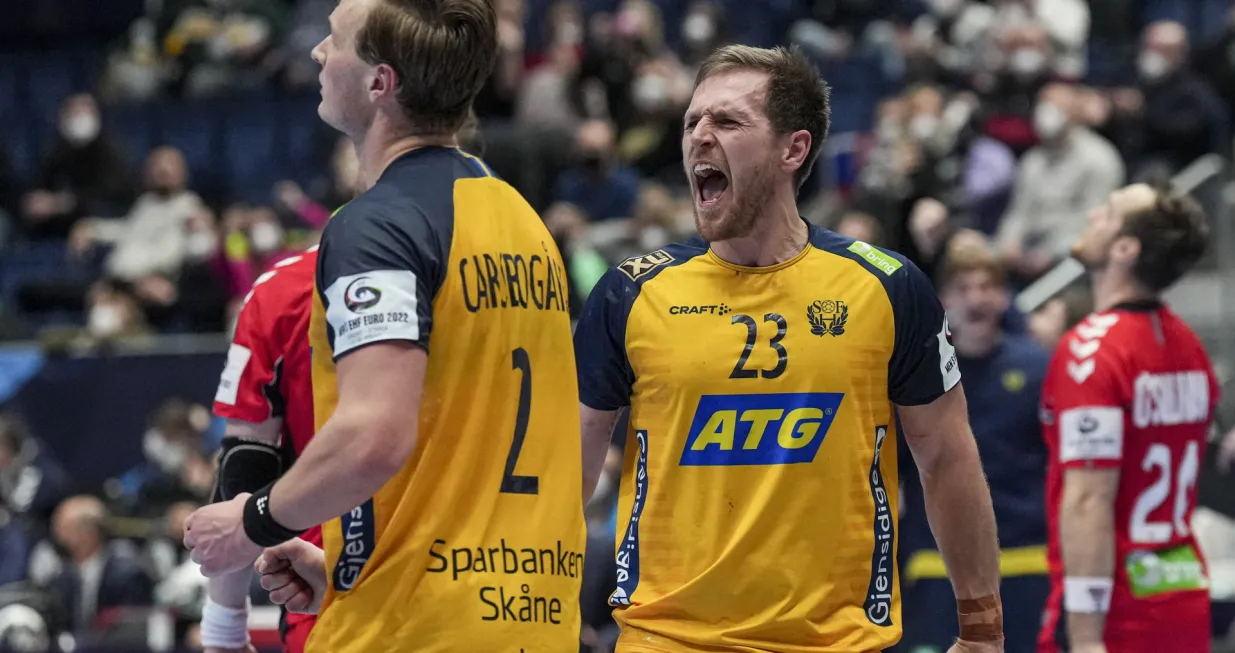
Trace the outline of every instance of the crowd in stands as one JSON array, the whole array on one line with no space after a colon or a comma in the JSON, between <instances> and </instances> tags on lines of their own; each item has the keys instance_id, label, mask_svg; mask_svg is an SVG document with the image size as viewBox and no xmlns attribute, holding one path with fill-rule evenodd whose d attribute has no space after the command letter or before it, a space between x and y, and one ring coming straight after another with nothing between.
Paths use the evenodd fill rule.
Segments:
<instances>
[{"instance_id":1,"label":"crowd in stands","mask_svg":"<svg viewBox=\"0 0 1235 653\"><path fill-rule=\"evenodd\" d=\"M681 166L681 120L701 58L722 43L795 44L816 60L833 90L833 132L799 202L805 218L867 242L899 251L940 280L951 252L977 248L993 253L1011 288L1024 287L1062 260L1090 210L1125 182L1168 178L1204 154L1230 155L1235 102L1235 9L1218 0L498 0L500 51L497 67L475 106L480 136L469 143L540 212L566 258L574 312L609 265L694 234L691 204ZM100 35L79 19L65 38L0 55L0 93L12 89L0 129L0 338L27 340L55 333L92 343L170 333L226 333L254 279L279 260L312 245L333 211L358 191L355 152L316 119L317 68L307 53L327 32L331 0L114 0L125 25L102 16ZM43 615L47 633L87 637L123 622L119 606L174 606L180 640L191 644L203 583L178 544L180 520L209 496L218 426L203 406L173 397L151 415L142 441L145 460L101 487L81 487L15 414L0 418L0 606L6 586ZM603 651L613 632L604 604L611 567L618 452L614 451L589 512L590 541L584 608L588 643ZM1027 317L1008 309L1002 329L1031 335L1045 351L1089 310L1085 293L1076 288ZM50 0L45 4L69 8L103 0ZM74 72L41 74L53 59Z\"/></svg>"}]
</instances>

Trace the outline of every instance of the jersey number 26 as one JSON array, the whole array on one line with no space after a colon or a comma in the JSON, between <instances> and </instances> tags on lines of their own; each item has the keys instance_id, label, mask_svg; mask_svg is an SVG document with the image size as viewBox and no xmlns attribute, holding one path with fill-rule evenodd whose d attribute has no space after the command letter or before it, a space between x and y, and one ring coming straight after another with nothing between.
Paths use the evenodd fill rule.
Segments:
<instances>
[{"instance_id":1,"label":"jersey number 26","mask_svg":"<svg viewBox=\"0 0 1235 653\"><path fill-rule=\"evenodd\" d=\"M1137 499L1132 510L1129 534L1130 539L1135 543L1158 544L1168 542L1174 534L1185 538L1190 532L1187 511L1189 497L1198 480L1199 468L1199 446L1196 440L1188 443L1174 479L1173 517L1171 522L1149 520L1149 515L1159 508L1168 499L1172 489L1172 477L1173 465L1171 449L1164 444L1154 444L1150 446L1141 465L1144 471L1160 470L1157 480L1142 492Z\"/></svg>"}]
</instances>

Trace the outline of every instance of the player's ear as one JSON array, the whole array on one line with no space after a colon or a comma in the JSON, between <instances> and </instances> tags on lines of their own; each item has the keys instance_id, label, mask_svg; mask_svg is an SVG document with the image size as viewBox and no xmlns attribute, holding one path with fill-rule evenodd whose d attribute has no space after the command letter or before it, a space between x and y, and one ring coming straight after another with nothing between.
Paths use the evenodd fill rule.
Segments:
<instances>
[{"instance_id":1,"label":"player's ear","mask_svg":"<svg viewBox=\"0 0 1235 653\"><path fill-rule=\"evenodd\" d=\"M368 89L371 95L374 100L386 95L393 95L397 93L398 83L398 75L392 66L382 63L376 66L373 71L373 76Z\"/></svg>"},{"instance_id":2,"label":"player's ear","mask_svg":"<svg viewBox=\"0 0 1235 653\"><path fill-rule=\"evenodd\" d=\"M798 130L788 135L788 141L782 155L782 169L788 172L795 171L804 166L811 150L812 140L811 134L806 130Z\"/></svg>"},{"instance_id":3,"label":"player's ear","mask_svg":"<svg viewBox=\"0 0 1235 653\"><path fill-rule=\"evenodd\" d=\"M1134 236L1126 235L1117 237L1111 248L1111 258L1116 262L1127 265L1131 265L1139 257L1142 247L1140 240Z\"/></svg>"}]
</instances>

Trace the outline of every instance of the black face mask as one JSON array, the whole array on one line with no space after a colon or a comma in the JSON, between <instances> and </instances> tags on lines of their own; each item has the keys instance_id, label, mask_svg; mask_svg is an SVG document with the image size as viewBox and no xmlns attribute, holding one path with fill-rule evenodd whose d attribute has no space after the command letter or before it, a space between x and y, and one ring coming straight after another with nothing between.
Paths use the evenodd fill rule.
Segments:
<instances>
[{"instance_id":1,"label":"black face mask","mask_svg":"<svg viewBox=\"0 0 1235 653\"><path fill-rule=\"evenodd\" d=\"M606 158L601 152L585 152L580 155L580 166L592 174L600 175L604 171L606 163Z\"/></svg>"}]
</instances>

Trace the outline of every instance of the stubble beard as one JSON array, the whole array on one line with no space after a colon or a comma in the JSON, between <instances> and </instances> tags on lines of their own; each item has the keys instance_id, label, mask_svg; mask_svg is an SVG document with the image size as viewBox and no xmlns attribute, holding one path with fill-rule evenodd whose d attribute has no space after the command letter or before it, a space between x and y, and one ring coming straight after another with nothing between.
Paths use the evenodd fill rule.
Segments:
<instances>
[{"instance_id":1,"label":"stubble beard","mask_svg":"<svg viewBox=\"0 0 1235 653\"><path fill-rule=\"evenodd\" d=\"M769 203L772 193L772 175L770 166L765 166L757 171L753 179L739 188L730 179L730 186L725 192L731 194L729 198L730 206L726 212L715 215L709 219L705 219L701 216L699 206L695 206L695 222L697 231L707 242L725 241L749 236L754 229L758 217L765 206Z\"/></svg>"}]
</instances>

